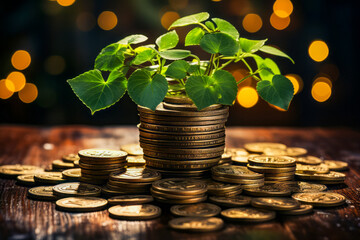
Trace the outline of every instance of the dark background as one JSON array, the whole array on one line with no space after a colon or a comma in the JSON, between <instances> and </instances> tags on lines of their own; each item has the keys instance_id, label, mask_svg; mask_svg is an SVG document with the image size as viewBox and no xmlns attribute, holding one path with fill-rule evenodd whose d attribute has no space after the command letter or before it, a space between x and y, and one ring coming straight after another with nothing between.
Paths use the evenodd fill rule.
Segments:
<instances>
[{"instance_id":1,"label":"dark background","mask_svg":"<svg viewBox=\"0 0 360 240\"><path fill-rule=\"evenodd\" d=\"M359 11L355 6L356 1L346 0L339 1L331 0L293 0L294 9L289 27L281 31L274 29L269 22L274 1L248 0L237 0L241 5L245 1L251 12L262 16L263 27L257 33L249 33L244 30L241 23L244 16L235 12L233 0L223 0L219 2L208 0L188 0L185 9L176 9L166 0L105 0L78 0L70 7L62 7L56 1L42 0L31 1L29 0L1 2L0 13L1 33L0 79L4 79L13 69L10 59L13 53L20 48L26 50L31 54L32 60L30 66L23 71L28 82L34 83L38 87L39 93L38 98L30 104L21 103L16 93L9 99L0 99L0 123L48 125L63 124L83 124L104 125L135 124L139 122L135 104L126 96L110 108L91 115L90 110L83 105L72 92L66 80L93 68L94 59L103 47L131 34L140 33L149 36L149 42L154 42L157 36L166 32L160 21L162 14L167 11L176 11L182 16L207 10L212 16L228 20L238 28L241 36L256 39L269 38L268 43L277 45L295 60L296 64L292 65L287 59L275 58L283 74L291 73L298 74L304 82L303 90L296 95L288 111L284 112L275 109L260 99L254 107L247 109L236 103L231 109L228 125L325 126L345 126L358 127L360 120L359 96L360 80L357 75L358 41L355 36L359 28L358 15ZM320 103L314 100L311 94L312 82L317 75L322 73L325 64L334 64L339 72L339 77L332 76L332 95L327 101ZM309 43L316 39L320 39L326 42L331 52L325 61L319 63L312 60L308 54ZM113 11L118 16L118 25L110 31L103 31L96 23L96 17L105 10ZM57 75L49 74L44 66L47 58L53 55L63 56L65 63L64 71ZM94 14L95 26L89 31L80 31L76 25L76 19L83 12ZM192 49L196 54L202 52ZM230 70L237 66L230 66Z\"/></svg>"}]
</instances>

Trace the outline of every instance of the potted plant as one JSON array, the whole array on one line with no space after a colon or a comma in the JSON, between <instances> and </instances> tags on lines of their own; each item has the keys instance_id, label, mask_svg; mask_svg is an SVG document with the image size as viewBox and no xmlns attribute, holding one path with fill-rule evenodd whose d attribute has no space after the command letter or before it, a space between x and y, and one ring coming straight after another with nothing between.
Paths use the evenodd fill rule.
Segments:
<instances>
[{"instance_id":1,"label":"potted plant","mask_svg":"<svg viewBox=\"0 0 360 240\"><path fill-rule=\"evenodd\" d=\"M164 99L168 99L169 104L174 103L192 104L196 107L195 112L192 106L184 106L169 111L180 112L184 109L193 112L193 114L184 114L191 117L200 117L199 112L208 111L211 117L211 111L219 111L219 107L232 105L236 97L239 83L252 76L257 82L256 88L259 95L266 101L285 110L288 108L294 92L292 83L282 75L276 63L269 58L262 58L257 53L261 52L287 58L293 62L289 56L278 49L265 44L267 40L252 40L240 37L238 30L228 21L217 18L210 18L209 13L203 12L178 19L169 27L169 31L156 39L155 44L143 44L148 38L143 35L132 35L103 48L95 60L95 69L84 73L68 81L74 92L93 114L97 111L107 108L116 103L127 92L133 101L139 106L140 114L144 119L157 120L154 125L175 126L171 121L176 122L176 117L180 116L179 121L184 121L181 115L174 114L174 119L169 117L162 118L156 116L167 115L155 110ZM187 33L185 40L185 46L198 46L210 55L209 60L203 60L186 49L177 49L179 38L174 28L193 25L195 27ZM249 70L249 75L238 81L225 68L228 64L243 62ZM173 128L162 127L169 132L155 132L154 139L161 141L155 137L162 133L170 136L176 132L181 134ZM221 124L227 116L227 111L222 110L223 117L213 121L213 125L217 123ZM206 118L195 118L200 120L196 124L198 128L192 128L189 130L201 129L202 122L206 125ZM249 59L256 62L257 69L253 69L248 63ZM106 81L101 72L109 72ZM172 102L172 98L185 100ZM174 141L177 139L168 137ZM185 138L187 142L190 138Z\"/></svg>"}]
</instances>

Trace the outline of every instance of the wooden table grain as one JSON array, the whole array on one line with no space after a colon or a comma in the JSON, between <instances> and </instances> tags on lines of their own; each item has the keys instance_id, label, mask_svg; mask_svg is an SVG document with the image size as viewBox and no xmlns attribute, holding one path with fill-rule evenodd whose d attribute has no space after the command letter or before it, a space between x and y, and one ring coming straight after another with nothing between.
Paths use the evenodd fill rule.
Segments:
<instances>
[{"instance_id":1,"label":"wooden table grain","mask_svg":"<svg viewBox=\"0 0 360 240\"><path fill-rule=\"evenodd\" d=\"M227 223L225 228L220 231L208 233L185 233L172 230L166 225L172 217L168 209L164 207L164 214L158 219L146 221L125 221L110 219L106 210L92 213L68 213L57 211L54 203L29 200L26 196L27 188L15 184L15 180L0 179L0 239L165 239L169 240L176 239L215 239L338 239L360 239L360 132L345 128L330 129L316 128L251 128L229 127L226 131L226 143L228 147L241 147L245 142L260 141L272 141L285 143L289 146L304 147L308 149L310 154L326 159L335 159L349 162L350 170L346 172L346 184L330 187L330 190L345 195L347 199L346 205L334 208L318 208L310 215L287 217L278 217L274 220L266 223L257 224ZM64 126L43 128L37 127L2 125L0 129L0 164L29 164L45 167L49 166L52 160L60 158L63 154L72 153L84 148L101 147L118 149L121 144L138 142L138 130L135 126L123 127L110 127Z\"/></svg>"}]
</instances>

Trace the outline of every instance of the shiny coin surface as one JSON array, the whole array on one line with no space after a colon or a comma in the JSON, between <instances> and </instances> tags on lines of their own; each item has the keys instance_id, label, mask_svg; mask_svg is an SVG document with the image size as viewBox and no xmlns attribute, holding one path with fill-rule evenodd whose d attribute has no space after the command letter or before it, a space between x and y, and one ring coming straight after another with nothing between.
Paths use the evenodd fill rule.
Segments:
<instances>
[{"instance_id":1,"label":"shiny coin surface","mask_svg":"<svg viewBox=\"0 0 360 240\"><path fill-rule=\"evenodd\" d=\"M278 187L285 188L289 189L291 192L296 193L315 192L322 192L327 190L327 189L326 185L299 181L300 182L294 182L276 183L278 184L274 184L278 186Z\"/></svg>"},{"instance_id":2,"label":"shiny coin surface","mask_svg":"<svg viewBox=\"0 0 360 240\"><path fill-rule=\"evenodd\" d=\"M298 209L297 209L285 211L279 211L280 214L285 215L290 215L294 216L297 215L301 215L308 214L313 212L313 206L311 205L303 204L302 203Z\"/></svg>"},{"instance_id":3,"label":"shiny coin surface","mask_svg":"<svg viewBox=\"0 0 360 240\"><path fill-rule=\"evenodd\" d=\"M52 201L57 199L57 197L53 194L52 187L53 186L41 186L37 187L34 187L29 189L28 192L28 197L35 200Z\"/></svg>"},{"instance_id":4,"label":"shiny coin surface","mask_svg":"<svg viewBox=\"0 0 360 240\"><path fill-rule=\"evenodd\" d=\"M76 154L66 154L68 155L64 155L63 154L62 159L64 162L74 163L76 161L80 160L80 157Z\"/></svg>"},{"instance_id":5,"label":"shiny coin surface","mask_svg":"<svg viewBox=\"0 0 360 240\"><path fill-rule=\"evenodd\" d=\"M348 163L342 161L330 160L324 160L323 164L324 163L331 171L344 171L348 169Z\"/></svg>"},{"instance_id":6,"label":"shiny coin surface","mask_svg":"<svg viewBox=\"0 0 360 240\"><path fill-rule=\"evenodd\" d=\"M274 219L276 215L274 211L265 210L263 209L248 208L242 207L244 208L232 208L224 210L221 213L222 216L228 220L246 222L261 222L268 221Z\"/></svg>"},{"instance_id":7,"label":"shiny coin surface","mask_svg":"<svg viewBox=\"0 0 360 240\"><path fill-rule=\"evenodd\" d=\"M97 186L88 184L75 182L70 182L72 183L65 183L56 185L53 187L53 191L55 195L63 197L78 196L92 196L97 197L95 196L100 196L101 190L101 188Z\"/></svg>"},{"instance_id":8,"label":"shiny coin surface","mask_svg":"<svg viewBox=\"0 0 360 240\"><path fill-rule=\"evenodd\" d=\"M190 98L186 97L179 97L167 96L164 98L164 102L166 103L175 104L193 104L193 102Z\"/></svg>"},{"instance_id":9,"label":"shiny coin surface","mask_svg":"<svg viewBox=\"0 0 360 240\"><path fill-rule=\"evenodd\" d=\"M129 156L126 158L127 162L127 166L144 166L146 163L145 158L144 160L143 156Z\"/></svg>"},{"instance_id":10,"label":"shiny coin surface","mask_svg":"<svg viewBox=\"0 0 360 240\"><path fill-rule=\"evenodd\" d=\"M121 150L126 152L130 155L136 156L140 156L143 155L143 151L139 144L135 143L133 144L129 144L123 145L121 146Z\"/></svg>"},{"instance_id":11,"label":"shiny coin surface","mask_svg":"<svg viewBox=\"0 0 360 240\"><path fill-rule=\"evenodd\" d=\"M296 172L299 173L311 173L309 174L316 173L329 173L330 170L326 164L312 165L296 164Z\"/></svg>"},{"instance_id":12,"label":"shiny coin surface","mask_svg":"<svg viewBox=\"0 0 360 240\"><path fill-rule=\"evenodd\" d=\"M211 169L212 173L213 174L222 177L242 178L243 179L256 179L263 178L263 174L261 174L254 172L250 170L246 167L242 166L226 165L222 165L220 166L216 166Z\"/></svg>"},{"instance_id":13,"label":"shiny coin surface","mask_svg":"<svg viewBox=\"0 0 360 240\"><path fill-rule=\"evenodd\" d=\"M296 159L291 157L283 156L270 156L260 155L262 156L257 156L251 157L248 159L249 163L253 165L259 166L279 168L288 167L292 167L296 165Z\"/></svg>"},{"instance_id":14,"label":"shiny coin surface","mask_svg":"<svg viewBox=\"0 0 360 240\"><path fill-rule=\"evenodd\" d=\"M42 173L39 173L34 175L34 179L36 183L47 184L56 184L61 183L66 181L67 180L62 177L62 173L60 172L46 172Z\"/></svg>"},{"instance_id":15,"label":"shiny coin surface","mask_svg":"<svg viewBox=\"0 0 360 240\"><path fill-rule=\"evenodd\" d=\"M44 169L36 166L28 165L24 165L17 164L13 165L4 165L0 166L0 175L11 177L16 177L20 175L31 174L39 173L44 171Z\"/></svg>"},{"instance_id":16,"label":"shiny coin surface","mask_svg":"<svg viewBox=\"0 0 360 240\"><path fill-rule=\"evenodd\" d=\"M195 104L176 104L168 103L164 102L163 104L164 108L172 110L183 111L199 111L198 109ZM220 104L215 104L208 107L201 109L200 111L209 111L221 108L223 106Z\"/></svg>"},{"instance_id":17,"label":"shiny coin surface","mask_svg":"<svg viewBox=\"0 0 360 240\"><path fill-rule=\"evenodd\" d=\"M159 172L142 167L129 167L124 171L114 172L110 174L109 178L115 181L132 182L150 182L158 180L162 177L161 176Z\"/></svg>"},{"instance_id":18,"label":"shiny coin surface","mask_svg":"<svg viewBox=\"0 0 360 240\"><path fill-rule=\"evenodd\" d=\"M103 210L106 206L107 204L107 200L101 198L95 197L66 197L68 198L63 198L56 201L56 208L59 210L73 212L87 212Z\"/></svg>"},{"instance_id":19,"label":"shiny coin surface","mask_svg":"<svg viewBox=\"0 0 360 240\"><path fill-rule=\"evenodd\" d=\"M221 177L216 175L212 175L212 178L217 181L229 183L240 184L259 184L263 185L264 181L264 178L256 179L243 179L227 177Z\"/></svg>"},{"instance_id":20,"label":"shiny coin surface","mask_svg":"<svg viewBox=\"0 0 360 240\"><path fill-rule=\"evenodd\" d=\"M290 189L285 186L283 186L276 184L264 184L266 185L256 188L254 188L244 189L244 193L251 196L267 197L274 196L290 196L292 192L291 191Z\"/></svg>"},{"instance_id":21,"label":"shiny coin surface","mask_svg":"<svg viewBox=\"0 0 360 240\"><path fill-rule=\"evenodd\" d=\"M204 182L207 184L207 188L208 192L227 192L236 191L241 189L241 185L236 184L232 184L221 182L214 181L210 179L209 179Z\"/></svg>"},{"instance_id":22,"label":"shiny coin surface","mask_svg":"<svg viewBox=\"0 0 360 240\"><path fill-rule=\"evenodd\" d=\"M267 174L287 173L291 172L295 172L296 167L295 166L291 167L270 167L260 166L249 164L247 164L247 168L255 172Z\"/></svg>"},{"instance_id":23,"label":"shiny coin surface","mask_svg":"<svg viewBox=\"0 0 360 240\"><path fill-rule=\"evenodd\" d=\"M280 143L262 142L255 142L253 143L248 143L244 145L244 147L247 151L252 152L258 153L262 153L267 149L279 149L284 150L288 147L285 145Z\"/></svg>"},{"instance_id":24,"label":"shiny coin surface","mask_svg":"<svg viewBox=\"0 0 360 240\"><path fill-rule=\"evenodd\" d=\"M251 203L251 197L250 197L239 195L230 197L220 196L210 196L209 199L212 202L218 205L225 207L236 207L248 205Z\"/></svg>"},{"instance_id":25,"label":"shiny coin surface","mask_svg":"<svg viewBox=\"0 0 360 240\"><path fill-rule=\"evenodd\" d=\"M265 149L263 153L266 155L273 156L285 156L294 157L301 156L307 154L307 150L305 148L293 147L289 147L284 150L282 149L277 149L271 148Z\"/></svg>"},{"instance_id":26,"label":"shiny coin surface","mask_svg":"<svg viewBox=\"0 0 360 240\"><path fill-rule=\"evenodd\" d=\"M346 176L345 174L338 172L330 171L330 172L325 174L315 173L311 174L301 173L295 173L295 176L300 179L307 180L326 181L344 181Z\"/></svg>"},{"instance_id":27,"label":"shiny coin surface","mask_svg":"<svg viewBox=\"0 0 360 240\"><path fill-rule=\"evenodd\" d=\"M159 180L153 183L152 186L155 190L162 192L175 194L186 195L197 195L205 193L207 191L207 187L205 183L202 181L197 180L188 178L168 178L170 179L165 179Z\"/></svg>"},{"instance_id":28,"label":"shiny coin surface","mask_svg":"<svg viewBox=\"0 0 360 240\"><path fill-rule=\"evenodd\" d=\"M306 156L302 157L297 157L296 159L296 163L308 165L318 165L322 163L323 162L320 158L313 156Z\"/></svg>"},{"instance_id":29,"label":"shiny coin surface","mask_svg":"<svg viewBox=\"0 0 360 240\"><path fill-rule=\"evenodd\" d=\"M204 197L205 195L206 194L189 195L171 194L162 192L157 190L153 188L150 189L152 195L155 197L165 198L170 199L179 199L179 200L183 199L200 198Z\"/></svg>"},{"instance_id":30,"label":"shiny coin surface","mask_svg":"<svg viewBox=\"0 0 360 240\"><path fill-rule=\"evenodd\" d=\"M76 166L73 163L69 162L65 162L62 160L54 160L52 163L52 168L55 169L66 169L73 168Z\"/></svg>"},{"instance_id":31,"label":"shiny coin surface","mask_svg":"<svg viewBox=\"0 0 360 240\"><path fill-rule=\"evenodd\" d=\"M63 178L71 180L79 180L81 177L81 168L72 168L74 169L69 169L62 171L62 174Z\"/></svg>"},{"instance_id":32,"label":"shiny coin surface","mask_svg":"<svg viewBox=\"0 0 360 240\"><path fill-rule=\"evenodd\" d=\"M124 206L118 205L111 207L108 209L110 217L118 219L135 220L146 220L155 218L160 216L161 214L161 210L159 207L152 205L148 204L144 204L142 205L134 205Z\"/></svg>"},{"instance_id":33,"label":"shiny coin surface","mask_svg":"<svg viewBox=\"0 0 360 240\"><path fill-rule=\"evenodd\" d=\"M208 232L220 230L224 225L224 223L222 219L213 217L209 218L191 217L182 217L180 218L175 218L169 221L169 225L172 229L184 231L189 232Z\"/></svg>"},{"instance_id":34,"label":"shiny coin surface","mask_svg":"<svg viewBox=\"0 0 360 240\"><path fill-rule=\"evenodd\" d=\"M200 196L202 197L197 197L182 199L173 199L157 196L153 195L156 201L167 204L189 204L198 203L206 201L207 197L206 195Z\"/></svg>"},{"instance_id":35,"label":"shiny coin surface","mask_svg":"<svg viewBox=\"0 0 360 240\"><path fill-rule=\"evenodd\" d=\"M332 207L341 205L345 203L346 199L343 195L337 193L329 192L321 192L319 193L296 193L292 195L292 198L302 203L306 204L310 204L317 207Z\"/></svg>"},{"instance_id":36,"label":"shiny coin surface","mask_svg":"<svg viewBox=\"0 0 360 240\"><path fill-rule=\"evenodd\" d=\"M280 211L291 210L299 208L300 204L299 202L293 199L289 198L271 197L273 198L267 197L261 197L259 198L253 198L251 202L251 205L255 207L260 208L271 210Z\"/></svg>"},{"instance_id":37,"label":"shiny coin surface","mask_svg":"<svg viewBox=\"0 0 360 240\"><path fill-rule=\"evenodd\" d=\"M221 212L221 208L213 204L207 203L196 203L198 204L180 205L175 205L170 208L171 213L177 216L186 217L212 217L217 215Z\"/></svg>"},{"instance_id":38,"label":"shiny coin surface","mask_svg":"<svg viewBox=\"0 0 360 240\"><path fill-rule=\"evenodd\" d=\"M150 195L123 195L121 196L115 196L108 199L109 204L112 205L135 205L147 203L151 202L154 200L152 196Z\"/></svg>"},{"instance_id":39,"label":"shiny coin surface","mask_svg":"<svg viewBox=\"0 0 360 240\"><path fill-rule=\"evenodd\" d=\"M34 174L27 174L25 175L21 175L17 176L17 183L18 183L25 186L33 186L35 185Z\"/></svg>"},{"instance_id":40,"label":"shiny coin surface","mask_svg":"<svg viewBox=\"0 0 360 240\"><path fill-rule=\"evenodd\" d=\"M127 152L114 150L106 149L87 149L83 150L80 150L78 154L80 157L81 158L85 158L104 159L113 159L126 158L127 154L128 156Z\"/></svg>"}]
</instances>

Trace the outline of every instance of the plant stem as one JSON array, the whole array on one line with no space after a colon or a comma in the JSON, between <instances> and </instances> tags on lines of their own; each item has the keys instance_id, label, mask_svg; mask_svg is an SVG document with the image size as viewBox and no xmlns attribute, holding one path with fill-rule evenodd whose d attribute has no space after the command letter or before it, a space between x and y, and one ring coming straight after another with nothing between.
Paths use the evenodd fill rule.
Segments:
<instances>
[{"instance_id":1,"label":"plant stem","mask_svg":"<svg viewBox=\"0 0 360 240\"><path fill-rule=\"evenodd\" d=\"M207 32L211 33L212 32L206 25L202 23L198 23L198 25L202 26Z\"/></svg>"},{"instance_id":2,"label":"plant stem","mask_svg":"<svg viewBox=\"0 0 360 240\"><path fill-rule=\"evenodd\" d=\"M218 69L222 69L234 61L234 59L230 59L230 60L220 66Z\"/></svg>"},{"instance_id":3,"label":"plant stem","mask_svg":"<svg viewBox=\"0 0 360 240\"><path fill-rule=\"evenodd\" d=\"M247 67L249 70L252 75L253 73L253 71L249 64L247 63L245 59L242 58L241 61L244 62L244 63Z\"/></svg>"},{"instance_id":4,"label":"plant stem","mask_svg":"<svg viewBox=\"0 0 360 240\"><path fill-rule=\"evenodd\" d=\"M253 72L247 76L246 76L237 82L237 86L239 84L248 78L253 77L257 80L259 81L260 79L255 75L258 73L263 69L258 69L254 72Z\"/></svg>"},{"instance_id":5,"label":"plant stem","mask_svg":"<svg viewBox=\"0 0 360 240\"><path fill-rule=\"evenodd\" d=\"M190 54L190 57L192 57L197 60L199 65L200 65L200 58L197 56L193 54Z\"/></svg>"}]
</instances>

